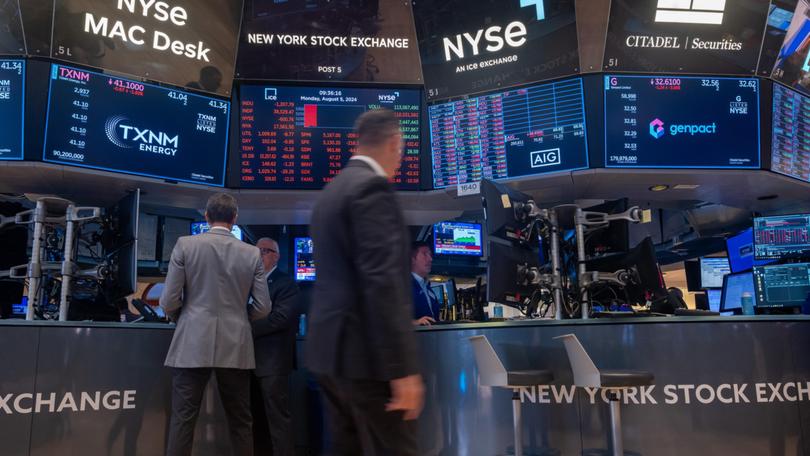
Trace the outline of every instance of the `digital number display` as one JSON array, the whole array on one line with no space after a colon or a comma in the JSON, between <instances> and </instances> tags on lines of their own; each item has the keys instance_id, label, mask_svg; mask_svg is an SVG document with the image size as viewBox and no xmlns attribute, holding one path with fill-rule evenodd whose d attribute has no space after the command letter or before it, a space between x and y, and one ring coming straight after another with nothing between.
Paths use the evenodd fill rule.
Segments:
<instances>
[{"instance_id":1,"label":"digital number display","mask_svg":"<svg viewBox=\"0 0 810 456\"><path fill-rule=\"evenodd\" d=\"M685 77L605 76L605 166L611 168L759 168L760 160L758 80L754 79Z\"/></svg>"},{"instance_id":2,"label":"digital number display","mask_svg":"<svg viewBox=\"0 0 810 456\"><path fill-rule=\"evenodd\" d=\"M778 84L774 84L773 95L773 114L771 170L810 183L810 98L803 96L792 90L785 88Z\"/></svg>"},{"instance_id":3,"label":"digital number display","mask_svg":"<svg viewBox=\"0 0 810 456\"><path fill-rule=\"evenodd\" d=\"M404 143L402 163L392 181L400 190L416 190L419 186L420 115L421 95L417 89L315 88L275 86L241 86L240 109L240 138L239 151L232 169L238 169L238 186L251 188L320 189L337 175L352 155L357 145L357 136L354 130L354 123L359 116L368 110L386 108L394 111L400 120Z\"/></svg>"},{"instance_id":4,"label":"digital number display","mask_svg":"<svg viewBox=\"0 0 810 456\"><path fill-rule=\"evenodd\" d=\"M588 167L585 118L582 85L580 78L564 81L514 89L482 96L432 105L429 109L434 188L439 188L479 181L484 178L495 179L540 174Z\"/></svg>"},{"instance_id":5,"label":"digital number display","mask_svg":"<svg viewBox=\"0 0 810 456\"><path fill-rule=\"evenodd\" d=\"M22 160L24 137L23 125L25 90L25 62L22 60L0 59L0 120L0 160Z\"/></svg>"},{"instance_id":6,"label":"digital number display","mask_svg":"<svg viewBox=\"0 0 810 456\"><path fill-rule=\"evenodd\" d=\"M229 103L224 101L60 65L52 65L44 157L45 161L192 183L223 186L229 122Z\"/></svg>"}]
</instances>

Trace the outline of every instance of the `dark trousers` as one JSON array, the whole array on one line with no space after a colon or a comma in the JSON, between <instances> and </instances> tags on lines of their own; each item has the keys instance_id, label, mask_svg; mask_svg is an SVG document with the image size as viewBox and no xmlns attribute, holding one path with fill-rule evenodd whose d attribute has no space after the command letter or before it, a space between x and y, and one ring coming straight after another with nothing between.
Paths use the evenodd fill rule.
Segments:
<instances>
[{"instance_id":1,"label":"dark trousers","mask_svg":"<svg viewBox=\"0 0 810 456\"><path fill-rule=\"evenodd\" d=\"M342 379L329 376L320 376L319 381L324 397L327 428L324 455L357 456L416 456L418 452L416 436L416 421L404 421L402 412L386 412L385 407L391 396L389 383L381 381L366 381Z\"/></svg>"},{"instance_id":2,"label":"dark trousers","mask_svg":"<svg viewBox=\"0 0 810 456\"><path fill-rule=\"evenodd\" d=\"M280 375L276 376L270 376L256 377L261 391L261 400L266 421L267 429L256 430L256 434L263 432L269 432L273 456L293 456L295 452L295 442L292 424L290 401L290 384L288 375Z\"/></svg>"},{"instance_id":3,"label":"dark trousers","mask_svg":"<svg viewBox=\"0 0 810 456\"><path fill-rule=\"evenodd\" d=\"M250 408L250 371L239 369L209 368L174 368L172 384L172 409L167 449L167 456L190 456L192 448L195 427L204 393L212 372L216 375L219 393L227 418L233 453L237 456L253 456L252 419Z\"/></svg>"}]
</instances>

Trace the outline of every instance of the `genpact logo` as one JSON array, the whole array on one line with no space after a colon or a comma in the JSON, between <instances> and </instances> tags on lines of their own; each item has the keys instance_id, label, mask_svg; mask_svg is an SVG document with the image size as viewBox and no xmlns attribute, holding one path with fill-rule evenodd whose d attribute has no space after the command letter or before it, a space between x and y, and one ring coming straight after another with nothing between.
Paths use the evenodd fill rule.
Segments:
<instances>
[{"instance_id":1,"label":"genpact logo","mask_svg":"<svg viewBox=\"0 0 810 456\"><path fill-rule=\"evenodd\" d=\"M445 59L448 63L454 58L464 59L467 54L467 50L465 44L469 44L470 50L473 56L479 55L482 49L490 53L500 51L507 45L514 48L524 45L527 41L527 27L522 21L512 21L505 26L493 25L485 29L479 29L473 34L467 32L459 34L452 38L446 36L442 39ZM518 0L521 8L534 6L537 22L545 19L544 0ZM483 37L486 43L481 43Z\"/></svg>"},{"instance_id":2,"label":"genpact logo","mask_svg":"<svg viewBox=\"0 0 810 456\"><path fill-rule=\"evenodd\" d=\"M108 118L105 124L105 132L109 141L119 148L127 149L132 148L137 144L139 150L159 154L174 156L179 148L179 135L172 136L164 132L158 132L145 128L139 128L130 124L129 119L121 115Z\"/></svg>"},{"instance_id":3,"label":"genpact logo","mask_svg":"<svg viewBox=\"0 0 810 456\"><path fill-rule=\"evenodd\" d=\"M660 119L656 118L649 124L649 131L650 135L656 139L658 139L665 135L665 131L663 127L664 123Z\"/></svg>"}]
</instances>

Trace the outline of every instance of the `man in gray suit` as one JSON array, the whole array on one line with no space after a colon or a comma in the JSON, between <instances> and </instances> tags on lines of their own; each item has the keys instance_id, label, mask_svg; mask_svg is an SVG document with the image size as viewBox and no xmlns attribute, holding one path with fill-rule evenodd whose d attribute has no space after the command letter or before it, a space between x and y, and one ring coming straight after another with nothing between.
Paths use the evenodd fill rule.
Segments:
<instances>
[{"instance_id":1,"label":"man in gray suit","mask_svg":"<svg viewBox=\"0 0 810 456\"><path fill-rule=\"evenodd\" d=\"M173 250L160 305L177 324L165 364L173 369L172 411L167 449L167 456L190 455L195 427L203 394L213 371L216 375L220 397L226 412L234 454L240 456L253 455L252 420L250 409L250 370L255 368L253 341L250 319L264 318L272 309L259 249L235 238L230 232L237 219L237 203L231 195L220 193L209 197L205 216L211 228L207 233L179 238ZM246 305L252 295L251 306Z\"/></svg>"}]
</instances>

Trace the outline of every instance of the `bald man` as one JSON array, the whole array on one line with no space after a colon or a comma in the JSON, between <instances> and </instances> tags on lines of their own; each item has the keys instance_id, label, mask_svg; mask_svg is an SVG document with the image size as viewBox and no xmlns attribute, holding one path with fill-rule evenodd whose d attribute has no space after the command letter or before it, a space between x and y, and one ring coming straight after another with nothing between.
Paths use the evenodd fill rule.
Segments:
<instances>
[{"instance_id":1,"label":"bald man","mask_svg":"<svg viewBox=\"0 0 810 456\"><path fill-rule=\"evenodd\" d=\"M253 329L256 366L255 374L260 384L264 407L267 417L274 456L292 456L294 452L294 440L292 432L289 398L289 377L294 365L296 324L299 313L298 299L299 289L294 280L277 268L280 257L278 242L269 238L260 238L256 244L260 251L264 269L267 274L267 282L270 296L274 305L270 314L265 318L253 322Z\"/></svg>"}]
</instances>

